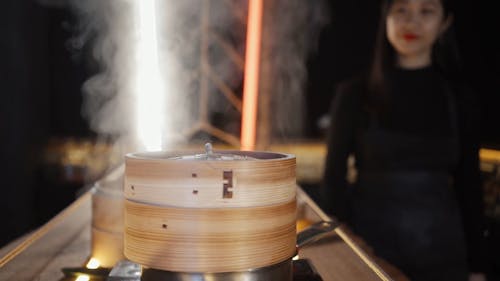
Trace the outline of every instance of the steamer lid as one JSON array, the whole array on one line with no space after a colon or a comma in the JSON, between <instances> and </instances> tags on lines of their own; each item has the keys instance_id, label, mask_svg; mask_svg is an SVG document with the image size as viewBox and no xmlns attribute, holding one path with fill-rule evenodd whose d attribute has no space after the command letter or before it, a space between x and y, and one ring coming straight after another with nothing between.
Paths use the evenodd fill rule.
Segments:
<instances>
[{"instance_id":1,"label":"steamer lid","mask_svg":"<svg viewBox=\"0 0 500 281\"><path fill-rule=\"evenodd\" d=\"M247 155L243 155L228 153L215 153L211 143L205 143L205 153L200 154L186 155L182 155L170 157L167 159L174 160L218 160L225 161L246 160L256 160L258 159Z\"/></svg>"}]
</instances>

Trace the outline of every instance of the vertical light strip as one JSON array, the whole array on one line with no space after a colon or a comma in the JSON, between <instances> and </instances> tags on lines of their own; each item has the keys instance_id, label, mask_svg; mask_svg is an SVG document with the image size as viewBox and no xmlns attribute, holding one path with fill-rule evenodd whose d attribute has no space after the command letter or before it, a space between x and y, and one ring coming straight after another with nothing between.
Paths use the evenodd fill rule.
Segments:
<instances>
[{"instance_id":1,"label":"vertical light strip","mask_svg":"<svg viewBox=\"0 0 500 281\"><path fill-rule=\"evenodd\" d=\"M261 37L262 29L262 12L263 4L262 0L249 0L246 45L246 52L244 82L242 115L241 138L241 150L253 150L255 146L258 97L259 84L260 62Z\"/></svg>"},{"instance_id":2,"label":"vertical light strip","mask_svg":"<svg viewBox=\"0 0 500 281\"><path fill-rule=\"evenodd\" d=\"M164 111L164 96L162 81L160 74L157 37L155 0L135 0L138 15L138 38L136 49L136 85L135 89L136 101L136 114L137 126L136 131L140 142L147 151L161 150L162 146L162 139L163 119L166 118Z\"/></svg>"}]
</instances>

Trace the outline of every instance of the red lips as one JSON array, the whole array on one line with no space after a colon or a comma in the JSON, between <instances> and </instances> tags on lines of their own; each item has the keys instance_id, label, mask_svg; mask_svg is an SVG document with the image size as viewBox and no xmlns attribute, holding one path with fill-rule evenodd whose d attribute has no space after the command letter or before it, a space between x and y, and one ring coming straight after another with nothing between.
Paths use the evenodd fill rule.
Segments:
<instances>
[{"instance_id":1,"label":"red lips","mask_svg":"<svg viewBox=\"0 0 500 281\"><path fill-rule=\"evenodd\" d=\"M414 40L418 38L418 35L411 33L405 33L403 36L405 40L410 41Z\"/></svg>"}]
</instances>

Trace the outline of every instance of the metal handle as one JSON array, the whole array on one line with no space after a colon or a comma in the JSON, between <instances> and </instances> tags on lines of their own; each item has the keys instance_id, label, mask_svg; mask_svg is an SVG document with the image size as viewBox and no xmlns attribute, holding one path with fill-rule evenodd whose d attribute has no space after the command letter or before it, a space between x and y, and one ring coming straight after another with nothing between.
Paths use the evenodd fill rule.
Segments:
<instances>
[{"instance_id":1,"label":"metal handle","mask_svg":"<svg viewBox=\"0 0 500 281\"><path fill-rule=\"evenodd\" d=\"M302 231L297 235L297 248L299 249L307 245L317 241L328 235L336 229L339 225L339 223L335 221L322 221L312 225L308 227Z\"/></svg>"}]
</instances>

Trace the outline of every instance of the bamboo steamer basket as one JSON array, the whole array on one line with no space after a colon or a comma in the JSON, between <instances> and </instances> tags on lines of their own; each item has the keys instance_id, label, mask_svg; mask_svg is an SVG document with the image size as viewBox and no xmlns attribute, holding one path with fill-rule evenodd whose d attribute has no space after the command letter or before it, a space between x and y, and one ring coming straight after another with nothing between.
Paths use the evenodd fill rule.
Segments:
<instances>
[{"instance_id":1,"label":"bamboo steamer basket","mask_svg":"<svg viewBox=\"0 0 500 281\"><path fill-rule=\"evenodd\" d=\"M109 176L95 184L92 190L92 209L91 232L91 257L99 261L100 266L104 267L111 268L119 261L124 259L123 250L123 214L124 198L122 189L123 183L123 168L120 175L116 177Z\"/></svg>"},{"instance_id":2,"label":"bamboo steamer basket","mask_svg":"<svg viewBox=\"0 0 500 281\"><path fill-rule=\"evenodd\" d=\"M296 252L296 200L295 159L294 155L268 152L226 151L215 153L208 152L192 155L164 152L127 154L125 162L124 194L125 198L124 215L124 253L127 258L146 267L174 272L235 272L275 265L292 258Z\"/></svg>"}]
</instances>

